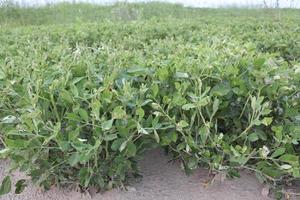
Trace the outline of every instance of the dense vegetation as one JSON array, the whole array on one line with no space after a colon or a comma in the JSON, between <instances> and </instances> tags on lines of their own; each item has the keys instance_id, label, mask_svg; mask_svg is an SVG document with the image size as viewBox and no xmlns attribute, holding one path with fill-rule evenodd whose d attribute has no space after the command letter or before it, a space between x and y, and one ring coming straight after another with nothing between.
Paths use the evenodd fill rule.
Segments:
<instances>
[{"instance_id":1,"label":"dense vegetation","mask_svg":"<svg viewBox=\"0 0 300 200\"><path fill-rule=\"evenodd\" d=\"M187 173L200 166L235 178L241 168L253 171L259 179L275 187L300 177L299 165L300 115L300 11L290 10L224 10L192 9L162 4L135 4L103 7L84 5L61 5L35 9L31 8L25 9L7 6L1 8L0 53L0 121L1 157L11 159L11 169L19 169L31 176L33 182L46 188L58 184L79 184L83 190L92 186L103 189L124 185L129 175L138 174L137 161L145 150L161 146L177 159L181 161ZM7 175L0 189L1 194L9 192L11 181ZM21 192L25 184L23 179L17 183L16 193ZM70 14L55 13L58 8L64 8ZM76 10L81 13L75 17L71 12Z\"/></svg>"}]
</instances>

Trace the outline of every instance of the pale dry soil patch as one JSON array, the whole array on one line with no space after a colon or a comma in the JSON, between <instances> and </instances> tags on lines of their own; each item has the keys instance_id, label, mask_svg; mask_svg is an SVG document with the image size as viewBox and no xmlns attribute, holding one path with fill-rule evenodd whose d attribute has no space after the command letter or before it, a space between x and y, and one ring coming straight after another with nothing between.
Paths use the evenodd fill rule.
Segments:
<instances>
[{"instance_id":1,"label":"pale dry soil patch","mask_svg":"<svg viewBox=\"0 0 300 200\"><path fill-rule=\"evenodd\" d=\"M215 180L213 185L204 186L208 179L208 174L207 170L202 169L195 171L191 176L186 176L180 167L180 164L176 162L168 162L169 158L160 150L153 150L146 153L144 160L140 162L143 179L132 181L127 190L116 189L103 193L91 193L83 194L74 190L58 188L54 188L46 192L36 187L29 185L22 194L18 195L10 194L0 198L4 200L90 200L166 200L247 200L269 200L273 198L263 196L262 193L263 185L259 183L253 174L245 172L241 172L241 178L232 180L221 181L220 179ZM2 161L0 164L0 179L2 180L6 173L7 162ZM24 178L24 175L16 172L13 177L14 182L20 178Z\"/></svg>"}]
</instances>

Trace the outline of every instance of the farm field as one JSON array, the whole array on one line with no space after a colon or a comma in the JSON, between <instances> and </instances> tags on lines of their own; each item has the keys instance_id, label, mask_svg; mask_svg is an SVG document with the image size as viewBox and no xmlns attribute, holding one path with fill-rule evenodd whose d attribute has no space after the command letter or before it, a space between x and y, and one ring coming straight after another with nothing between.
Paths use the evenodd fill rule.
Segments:
<instances>
[{"instance_id":1,"label":"farm field","mask_svg":"<svg viewBox=\"0 0 300 200\"><path fill-rule=\"evenodd\" d=\"M299 157L300 146L300 11L291 9L198 9L160 3L145 4L119 4L107 7L83 4L62 4L38 8L19 8L12 5L4 5L0 9L0 158L5 160L6 169L21 171L32 179L20 179L12 189L12 176L6 172L2 179L0 194L20 193L31 183L46 189L56 186L75 186L83 192L94 190L102 192L114 188L125 188L132 179L139 179L143 169L138 164L148 150L160 148L188 175L205 169L211 178L208 184L214 182L214 177L239 178L241 170L243 175L250 173L260 182L269 187L275 199L299 195L297 190L287 191L285 187L299 185L300 171ZM256 193L263 186L259 183L254 183ZM151 163L146 160L147 168L151 170Z\"/></svg>"}]
</instances>

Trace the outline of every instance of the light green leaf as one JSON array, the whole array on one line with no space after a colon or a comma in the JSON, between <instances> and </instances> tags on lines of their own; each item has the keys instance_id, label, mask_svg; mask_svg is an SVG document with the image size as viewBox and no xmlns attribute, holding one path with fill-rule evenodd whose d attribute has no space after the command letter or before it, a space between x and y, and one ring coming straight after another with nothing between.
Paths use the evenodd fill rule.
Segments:
<instances>
[{"instance_id":1,"label":"light green leaf","mask_svg":"<svg viewBox=\"0 0 300 200\"><path fill-rule=\"evenodd\" d=\"M212 116L214 116L216 112L217 112L219 108L220 102L218 98L215 98L214 102L213 103L213 112Z\"/></svg>"},{"instance_id":2,"label":"light green leaf","mask_svg":"<svg viewBox=\"0 0 300 200\"><path fill-rule=\"evenodd\" d=\"M145 113L143 109L142 108L138 108L136 111L136 115L140 116L139 117L139 121L140 120L144 117Z\"/></svg>"},{"instance_id":3,"label":"light green leaf","mask_svg":"<svg viewBox=\"0 0 300 200\"><path fill-rule=\"evenodd\" d=\"M194 104L188 103L190 104L186 104L182 106L182 109L185 110L189 110L196 107Z\"/></svg>"},{"instance_id":4,"label":"light green leaf","mask_svg":"<svg viewBox=\"0 0 300 200\"><path fill-rule=\"evenodd\" d=\"M184 120L181 120L181 121L177 123L177 129L181 129L186 127L190 125Z\"/></svg>"},{"instance_id":5,"label":"light green leaf","mask_svg":"<svg viewBox=\"0 0 300 200\"><path fill-rule=\"evenodd\" d=\"M281 165L280 168L286 170L288 170L292 168L292 166L287 164L283 164L285 165Z\"/></svg>"},{"instance_id":6,"label":"light green leaf","mask_svg":"<svg viewBox=\"0 0 300 200\"><path fill-rule=\"evenodd\" d=\"M120 147L119 150L121 152L126 148L128 141L129 140L127 140L123 142Z\"/></svg>"},{"instance_id":7,"label":"light green leaf","mask_svg":"<svg viewBox=\"0 0 300 200\"><path fill-rule=\"evenodd\" d=\"M138 132L146 135L149 135L149 132L143 128L141 127L139 127Z\"/></svg>"},{"instance_id":8,"label":"light green leaf","mask_svg":"<svg viewBox=\"0 0 300 200\"><path fill-rule=\"evenodd\" d=\"M117 134L109 134L104 136L104 141L111 141L117 138Z\"/></svg>"},{"instance_id":9,"label":"light green leaf","mask_svg":"<svg viewBox=\"0 0 300 200\"><path fill-rule=\"evenodd\" d=\"M189 77L188 73L182 72L176 72L175 74L175 78L189 78Z\"/></svg>"},{"instance_id":10,"label":"light green leaf","mask_svg":"<svg viewBox=\"0 0 300 200\"><path fill-rule=\"evenodd\" d=\"M0 152L0 159L5 159L8 155L10 151L10 149L8 148L4 148L6 149L1 149Z\"/></svg>"},{"instance_id":11,"label":"light green leaf","mask_svg":"<svg viewBox=\"0 0 300 200\"><path fill-rule=\"evenodd\" d=\"M161 142L160 141L160 138L156 130L154 128L154 136L157 143Z\"/></svg>"},{"instance_id":12,"label":"light green leaf","mask_svg":"<svg viewBox=\"0 0 300 200\"><path fill-rule=\"evenodd\" d=\"M264 119L263 117L262 124L264 124L266 126L270 125L272 122L273 118L271 117L265 117Z\"/></svg>"},{"instance_id":13,"label":"light green leaf","mask_svg":"<svg viewBox=\"0 0 300 200\"><path fill-rule=\"evenodd\" d=\"M112 117L115 119L124 119L126 117L126 113L123 109L122 106L119 106L115 107L112 113Z\"/></svg>"},{"instance_id":14,"label":"light green leaf","mask_svg":"<svg viewBox=\"0 0 300 200\"><path fill-rule=\"evenodd\" d=\"M7 117L2 118L1 123L4 124L10 124L15 122L17 118L15 116L9 115L10 116L5 116Z\"/></svg>"},{"instance_id":15,"label":"light green leaf","mask_svg":"<svg viewBox=\"0 0 300 200\"><path fill-rule=\"evenodd\" d=\"M160 81L164 81L167 80L168 76L169 78L169 72L167 68L165 66L164 68L160 68L157 72L158 77Z\"/></svg>"},{"instance_id":16,"label":"light green leaf","mask_svg":"<svg viewBox=\"0 0 300 200\"><path fill-rule=\"evenodd\" d=\"M197 102L197 106L200 107L206 106L210 101L210 97L208 96L204 98L202 98Z\"/></svg>"},{"instance_id":17,"label":"light green leaf","mask_svg":"<svg viewBox=\"0 0 300 200\"><path fill-rule=\"evenodd\" d=\"M109 120L102 122L101 126L103 130L110 130L112 127L113 123L113 119L112 119L110 120Z\"/></svg>"},{"instance_id":18,"label":"light green leaf","mask_svg":"<svg viewBox=\"0 0 300 200\"><path fill-rule=\"evenodd\" d=\"M100 120L99 118L101 105L100 101L95 100L95 102L94 100L91 105L92 111L92 115L97 119L95 120Z\"/></svg>"},{"instance_id":19,"label":"light green leaf","mask_svg":"<svg viewBox=\"0 0 300 200\"><path fill-rule=\"evenodd\" d=\"M74 167L80 160L80 154L77 152L74 153L69 157L68 162L70 165L70 166Z\"/></svg>"}]
</instances>

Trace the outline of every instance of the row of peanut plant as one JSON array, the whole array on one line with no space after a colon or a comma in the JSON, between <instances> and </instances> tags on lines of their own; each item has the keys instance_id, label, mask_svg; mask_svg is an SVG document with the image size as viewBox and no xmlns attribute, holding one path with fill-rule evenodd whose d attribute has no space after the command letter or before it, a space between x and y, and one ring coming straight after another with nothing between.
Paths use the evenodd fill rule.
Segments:
<instances>
[{"instance_id":1,"label":"row of peanut plant","mask_svg":"<svg viewBox=\"0 0 300 200\"><path fill-rule=\"evenodd\" d=\"M232 177L239 176L239 170L246 169L254 172L260 181L268 183L275 187L300 177L299 165L300 117L300 20L292 18L278 22L268 18L259 21L254 17L243 18L233 17L227 19L202 17L204 19L156 19L125 22L109 22L82 24L29 26L0 29L0 128L1 158L9 158L11 170L19 169L29 175L35 184L48 188L54 185L64 185L77 184L84 190L90 187L108 189L125 184L129 175L139 175L137 163L142 157L145 150L157 147L165 148L174 158L179 160L187 173L198 167L205 167L216 173L224 173ZM11 179L9 175L3 180L0 190L1 195L11 191ZM18 180L15 193L20 193L27 184L27 180Z\"/></svg>"}]
</instances>

